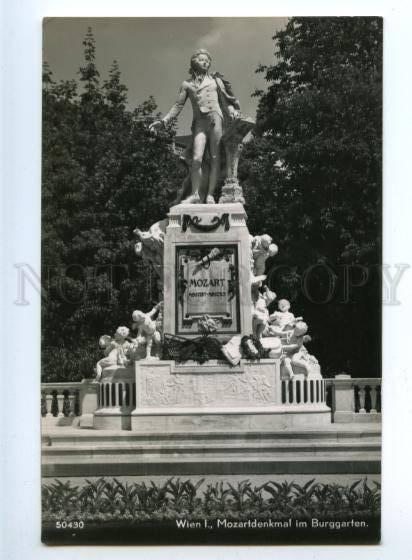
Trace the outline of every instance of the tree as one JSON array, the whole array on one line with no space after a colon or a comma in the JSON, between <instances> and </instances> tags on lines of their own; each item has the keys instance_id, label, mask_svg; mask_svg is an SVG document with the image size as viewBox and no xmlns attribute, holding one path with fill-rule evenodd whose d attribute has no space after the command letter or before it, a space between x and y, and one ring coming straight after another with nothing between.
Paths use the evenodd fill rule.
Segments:
<instances>
[{"instance_id":1,"label":"tree","mask_svg":"<svg viewBox=\"0 0 412 560\"><path fill-rule=\"evenodd\" d=\"M381 260L381 144L382 126L382 20L378 18L292 18L284 29L274 36L277 48L273 65L259 67L267 82L267 90L255 92L259 99L256 139L245 150L241 173L246 192L250 227L252 231L260 232L262 221L280 246L280 254L271 265L285 265L284 269L273 269L271 279L278 294L295 298L295 306L303 310L318 339L312 347L330 372L347 367L351 373L379 375L380 321L380 283L377 271ZM365 285L352 291L349 303L344 301L350 273L354 283L362 284L368 275ZM333 297L327 297L330 281L335 283ZM322 307L314 303L329 299ZM371 334L366 343L364 332Z\"/></svg>"},{"instance_id":2,"label":"tree","mask_svg":"<svg viewBox=\"0 0 412 560\"><path fill-rule=\"evenodd\" d=\"M152 97L133 110L127 109L127 88L122 82L117 61L113 64L103 85L95 62L96 47L90 28L83 43L85 60L79 71L79 85L75 80L56 83L48 66L44 67L43 90L43 127L42 244L43 280L48 296L42 307L43 363L43 378L51 381L80 378L92 375L94 364L98 358L97 340L102 333L113 333L117 326L130 323L132 311L137 308L148 310L157 297L156 285L149 271L134 254L133 230L137 225L143 230L165 215L168 209L168 193L178 188L182 177L172 150L173 132L167 131L155 138L149 134L147 125L155 117L156 105Z\"/></svg>"}]
</instances>

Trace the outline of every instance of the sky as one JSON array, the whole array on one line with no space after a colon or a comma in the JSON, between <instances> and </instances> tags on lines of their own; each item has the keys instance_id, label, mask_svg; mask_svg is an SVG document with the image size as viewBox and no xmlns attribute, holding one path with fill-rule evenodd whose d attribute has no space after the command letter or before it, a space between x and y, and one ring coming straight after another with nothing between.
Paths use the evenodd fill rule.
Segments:
<instances>
[{"instance_id":1,"label":"sky","mask_svg":"<svg viewBox=\"0 0 412 560\"><path fill-rule=\"evenodd\" d=\"M43 25L43 59L49 63L55 79L76 79L78 70L83 61L83 39L90 25L96 40L96 63L103 81L107 76L109 67L115 58L119 64L123 83L128 87L128 99L130 108L136 107L151 95L155 98L159 111L165 114L175 101L182 81L187 78L190 58L195 49L207 48L212 56L212 71L220 71L232 84L234 93L239 98L243 115L254 117L258 99L250 97L256 88L265 88L264 76L255 72L259 64L270 64L274 62L275 45L272 36L287 24L287 18L198 18L45 18ZM189 134L192 113L189 101L178 120L178 134Z\"/></svg>"}]
</instances>

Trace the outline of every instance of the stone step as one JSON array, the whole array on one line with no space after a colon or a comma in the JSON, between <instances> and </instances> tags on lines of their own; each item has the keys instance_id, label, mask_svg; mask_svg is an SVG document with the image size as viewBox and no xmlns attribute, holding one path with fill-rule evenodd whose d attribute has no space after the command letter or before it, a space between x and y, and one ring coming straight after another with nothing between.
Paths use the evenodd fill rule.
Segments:
<instances>
[{"instance_id":1,"label":"stone step","mask_svg":"<svg viewBox=\"0 0 412 560\"><path fill-rule=\"evenodd\" d=\"M358 425L350 424L280 430L226 433L218 432L179 432L158 434L127 431L86 430L63 427L44 434L42 440L42 473L44 477L61 476L101 476L142 475L146 476L163 475L242 474L375 474L380 472L380 432L380 425Z\"/></svg>"},{"instance_id":2,"label":"stone step","mask_svg":"<svg viewBox=\"0 0 412 560\"><path fill-rule=\"evenodd\" d=\"M322 456L312 456L295 454L263 456L259 453L234 457L226 455L215 457L180 457L156 458L138 455L121 455L115 454L103 457L77 456L43 457L42 477L111 476L132 476L143 475L148 477L158 475L174 476L179 475L192 476L196 475L221 474L229 475L242 474L336 474L380 474L381 457L379 452L364 452L360 454L347 453L343 455L329 454Z\"/></svg>"},{"instance_id":3,"label":"stone step","mask_svg":"<svg viewBox=\"0 0 412 560\"><path fill-rule=\"evenodd\" d=\"M154 433L146 433L142 434L129 431L84 430L78 429L65 430L61 429L42 435L42 445L47 446L73 445L80 446L88 446L92 444L112 443L115 439L117 445L125 444L138 445L167 444L171 442L180 443L199 441L203 442L228 444L233 443L247 443L252 442L265 444L283 441L310 443L315 443L321 441L341 442L348 441L380 441L381 431L380 424L357 427L356 429L338 427L334 429L285 429L281 431L220 433L211 431L194 433L188 432L177 432L164 434Z\"/></svg>"},{"instance_id":4,"label":"stone step","mask_svg":"<svg viewBox=\"0 0 412 560\"><path fill-rule=\"evenodd\" d=\"M374 451L379 452L381 446L379 441L364 441L362 442L305 442L259 443L238 444L232 443L211 444L199 443L187 443L180 445L163 443L159 445L144 445L125 443L92 444L88 446L65 445L47 446L43 448L42 453L45 457L50 456L56 457L68 454L75 456L89 455L93 457L115 453L123 456L127 455L164 456L176 455L180 457L198 455L215 455L223 453L228 454L243 454L256 452L260 454L277 454L296 453L303 454L348 453L362 453L366 451Z\"/></svg>"}]
</instances>

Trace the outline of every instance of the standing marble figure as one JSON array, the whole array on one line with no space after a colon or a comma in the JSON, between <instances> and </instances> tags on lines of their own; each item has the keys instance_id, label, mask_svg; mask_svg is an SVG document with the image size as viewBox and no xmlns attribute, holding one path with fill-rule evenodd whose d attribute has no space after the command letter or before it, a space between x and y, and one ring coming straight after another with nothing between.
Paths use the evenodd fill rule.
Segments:
<instances>
[{"instance_id":1,"label":"standing marble figure","mask_svg":"<svg viewBox=\"0 0 412 560\"><path fill-rule=\"evenodd\" d=\"M178 117L189 97L192 104L193 114L192 130L193 152L190 177L191 181L191 195L185 199L184 203L198 203L205 202L211 204L215 203L213 196L220 173L221 142L226 120L230 121L241 117L238 100L233 96L229 83L218 73L210 74L211 56L206 49L199 49L192 55L190 63L190 78L182 83L177 101L163 119L155 121L149 129L154 130L167 124ZM209 169L207 174L205 163L205 154L208 150Z\"/></svg>"}]
</instances>

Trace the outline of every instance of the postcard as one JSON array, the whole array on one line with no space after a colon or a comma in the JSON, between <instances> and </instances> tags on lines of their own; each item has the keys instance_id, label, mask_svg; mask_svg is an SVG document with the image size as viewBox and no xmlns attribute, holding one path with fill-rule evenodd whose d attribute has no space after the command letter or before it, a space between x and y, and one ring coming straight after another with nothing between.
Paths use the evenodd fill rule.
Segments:
<instances>
[{"instance_id":1,"label":"postcard","mask_svg":"<svg viewBox=\"0 0 412 560\"><path fill-rule=\"evenodd\" d=\"M382 65L383 20L379 17L179 18L46 18L43 22L42 206L42 368L41 387L42 459L42 542L55 545L116 544L188 545L376 544L380 543L381 455Z\"/></svg>"}]
</instances>

